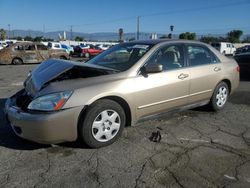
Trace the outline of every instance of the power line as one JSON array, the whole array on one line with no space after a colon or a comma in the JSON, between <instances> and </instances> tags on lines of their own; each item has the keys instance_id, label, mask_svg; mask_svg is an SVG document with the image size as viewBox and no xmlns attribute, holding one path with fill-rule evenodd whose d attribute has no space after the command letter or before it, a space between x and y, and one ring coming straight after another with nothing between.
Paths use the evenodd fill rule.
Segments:
<instances>
[{"instance_id":1,"label":"power line","mask_svg":"<svg viewBox=\"0 0 250 188\"><path fill-rule=\"evenodd\" d=\"M250 4L250 1L241 1L237 2L234 2L225 4L224 2L222 5L222 3L214 5L206 6L199 7L195 8L184 9L174 10L163 12L157 12L149 14L144 14L139 16L141 18L142 17L148 17L165 15L172 14L182 13L196 11L200 11L212 9L229 7L232 6L237 6L241 5ZM116 22L119 21L134 20L137 16L131 16L129 17L124 17L116 19L108 20L100 22L94 22L82 24L76 25L73 26L75 27L85 26L98 25L103 24Z\"/></svg>"},{"instance_id":2,"label":"power line","mask_svg":"<svg viewBox=\"0 0 250 188\"><path fill-rule=\"evenodd\" d=\"M230 3L224 4L226 3L213 5L208 6L204 6L195 8L191 8L185 9L174 10L163 12L159 12L148 14L141 15L141 17L148 17L164 15L174 14L179 13L183 13L196 11L211 10L209 9L223 8L233 6L237 6L241 5L250 4L250 1L241 1L237 2Z\"/></svg>"}]
</instances>

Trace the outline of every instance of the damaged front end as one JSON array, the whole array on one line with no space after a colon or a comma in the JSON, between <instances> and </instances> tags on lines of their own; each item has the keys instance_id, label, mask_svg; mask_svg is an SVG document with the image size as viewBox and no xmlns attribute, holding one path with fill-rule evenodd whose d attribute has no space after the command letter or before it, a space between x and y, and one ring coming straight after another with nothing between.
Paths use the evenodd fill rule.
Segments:
<instances>
[{"instance_id":1,"label":"damaged front end","mask_svg":"<svg viewBox=\"0 0 250 188\"><path fill-rule=\"evenodd\" d=\"M116 73L117 73L117 71L113 69L103 67L89 64L86 64L75 62L61 60L51 59L46 61L45 61L41 64L35 69L32 72L28 77L24 83L25 90L27 91L28 95L35 97L38 92L49 84L49 83L54 82L62 81L71 79L86 78L94 77L111 74Z\"/></svg>"},{"instance_id":2,"label":"damaged front end","mask_svg":"<svg viewBox=\"0 0 250 188\"><path fill-rule=\"evenodd\" d=\"M35 100L40 98L41 100L44 95L48 95L54 97L59 97L54 95L58 93L45 92L42 95L40 91L51 83L54 82L60 82L66 80L74 79L95 77L110 74L116 73L118 71L111 69L102 67L94 65L84 64L77 63L69 61L51 59L44 62L34 69L28 76L24 83L24 89L23 89L10 98L13 104L14 105L24 111L30 110L29 105ZM73 92L65 89L65 91L57 91L59 94L66 95L65 92L68 95ZM51 101L56 103L60 102L64 104L67 99L62 97L59 101ZM41 103L44 101L39 101L37 103ZM43 111L48 111L46 110L40 110ZM65 100L63 102L60 100ZM53 111L53 109L50 110Z\"/></svg>"}]
</instances>

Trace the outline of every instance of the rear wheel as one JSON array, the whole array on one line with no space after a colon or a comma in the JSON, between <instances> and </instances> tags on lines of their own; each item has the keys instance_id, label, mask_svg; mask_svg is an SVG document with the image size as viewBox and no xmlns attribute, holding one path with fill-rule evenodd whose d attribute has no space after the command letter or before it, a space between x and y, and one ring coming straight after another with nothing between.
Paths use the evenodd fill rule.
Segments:
<instances>
[{"instance_id":1,"label":"rear wheel","mask_svg":"<svg viewBox=\"0 0 250 188\"><path fill-rule=\"evenodd\" d=\"M218 111L224 108L225 105L228 99L229 93L228 85L224 82L220 82L216 87L214 91L213 95L210 101L209 106L212 110L217 111Z\"/></svg>"},{"instance_id":2,"label":"rear wheel","mask_svg":"<svg viewBox=\"0 0 250 188\"><path fill-rule=\"evenodd\" d=\"M23 64L23 63L22 59L18 58L14 58L12 61L12 64L15 65L19 65Z\"/></svg>"},{"instance_id":3,"label":"rear wheel","mask_svg":"<svg viewBox=\"0 0 250 188\"><path fill-rule=\"evenodd\" d=\"M60 56L60 59L66 60L68 59L64 56Z\"/></svg>"},{"instance_id":4,"label":"rear wheel","mask_svg":"<svg viewBox=\"0 0 250 188\"><path fill-rule=\"evenodd\" d=\"M89 146L93 148L97 148L109 145L116 141L120 136L124 127L126 122L125 113L122 107L116 102L112 100L106 99L101 100L97 101L92 105L88 109L82 121L80 122L79 133L80 138Z\"/></svg>"}]
</instances>

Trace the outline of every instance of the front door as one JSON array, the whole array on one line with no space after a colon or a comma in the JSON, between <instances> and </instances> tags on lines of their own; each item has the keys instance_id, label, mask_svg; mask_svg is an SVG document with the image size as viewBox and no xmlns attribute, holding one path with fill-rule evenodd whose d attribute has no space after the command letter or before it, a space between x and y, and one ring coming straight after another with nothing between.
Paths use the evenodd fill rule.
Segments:
<instances>
[{"instance_id":1,"label":"front door","mask_svg":"<svg viewBox=\"0 0 250 188\"><path fill-rule=\"evenodd\" d=\"M164 46L157 50L149 59L144 66L148 66L152 63L160 64L163 65L163 71L158 73L153 73L145 75L140 74L136 79L135 77L135 83L137 90L136 99L135 97L136 106L137 118L153 114L162 112L175 107L184 105L188 102L190 75L189 71L186 67L184 58L184 54L183 45L177 44L170 45Z\"/></svg>"}]
</instances>

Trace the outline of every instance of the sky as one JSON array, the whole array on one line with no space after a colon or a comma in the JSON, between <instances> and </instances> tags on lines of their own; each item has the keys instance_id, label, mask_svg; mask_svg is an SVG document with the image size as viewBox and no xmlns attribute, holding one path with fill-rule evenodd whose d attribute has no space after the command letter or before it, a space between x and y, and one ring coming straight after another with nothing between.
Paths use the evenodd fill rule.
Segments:
<instances>
[{"instance_id":1,"label":"sky","mask_svg":"<svg viewBox=\"0 0 250 188\"><path fill-rule=\"evenodd\" d=\"M136 32L137 18L139 15L140 25L140 31L146 32L169 33L170 24L174 26L174 33L179 33L188 31L203 34L222 34L234 29L239 29L243 30L244 34L250 34L250 0L92 0L90 1L82 0L0 0L0 28L8 29L8 23L11 29L37 30L46 32L64 30L69 31L71 25L74 32L94 33L97 32L117 32L119 28L123 28L124 32Z\"/></svg>"}]
</instances>

